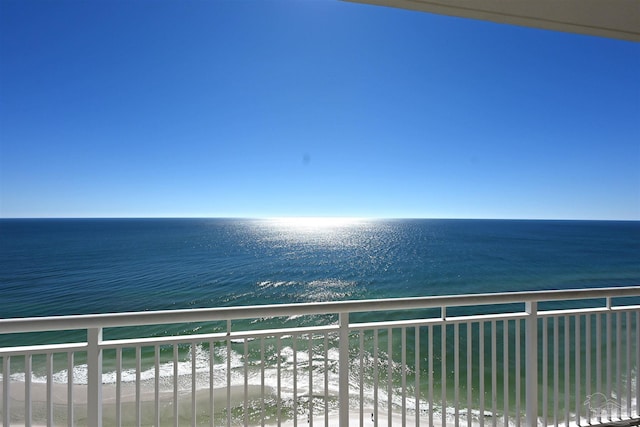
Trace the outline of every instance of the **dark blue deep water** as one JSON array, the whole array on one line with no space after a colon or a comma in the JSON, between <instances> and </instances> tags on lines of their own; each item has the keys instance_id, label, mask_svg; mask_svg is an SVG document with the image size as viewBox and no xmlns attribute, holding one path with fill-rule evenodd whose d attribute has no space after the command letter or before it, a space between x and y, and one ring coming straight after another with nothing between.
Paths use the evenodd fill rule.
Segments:
<instances>
[{"instance_id":1,"label":"dark blue deep water","mask_svg":"<svg viewBox=\"0 0 640 427\"><path fill-rule=\"evenodd\" d=\"M640 222L475 220L374 220L313 222L305 221L234 219L0 219L0 318L279 303L552 289L640 285Z\"/></svg>"}]
</instances>

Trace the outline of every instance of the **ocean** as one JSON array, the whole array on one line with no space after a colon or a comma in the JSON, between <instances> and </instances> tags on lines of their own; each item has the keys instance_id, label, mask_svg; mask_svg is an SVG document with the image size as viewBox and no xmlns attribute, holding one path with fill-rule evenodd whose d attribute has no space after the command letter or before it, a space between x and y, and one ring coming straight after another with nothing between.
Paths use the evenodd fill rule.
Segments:
<instances>
[{"instance_id":1,"label":"ocean","mask_svg":"<svg viewBox=\"0 0 640 427\"><path fill-rule=\"evenodd\" d=\"M640 222L479 220L381 220L307 221L231 219L0 219L0 318L116 312L375 298L636 285L640 284Z\"/></svg>"},{"instance_id":2,"label":"ocean","mask_svg":"<svg viewBox=\"0 0 640 427\"><path fill-rule=\"evenodd\" d=\"M26 317L324 301L520 291L627 286L640 286L640 222L596 221L394 219L384 220L351 219L0 219L0 318ZM2 335L0 330L0 346L22 345L42 341L43 334ZM201 325L146 328L149 335L199 332ZM83 333L64 332L58 336L46 335L46 339L55 342L85 340ZM358 321L374 321L377 314L358 314ZM127 331L119 330L107 338L129 336ZM34 381L41 379L34 363ZM213 330L224 330L224 325L213 326ZM56 374L64 380L64 368ZM322 321L311 318L300 322Z\"/></svg>"}]
</instances>

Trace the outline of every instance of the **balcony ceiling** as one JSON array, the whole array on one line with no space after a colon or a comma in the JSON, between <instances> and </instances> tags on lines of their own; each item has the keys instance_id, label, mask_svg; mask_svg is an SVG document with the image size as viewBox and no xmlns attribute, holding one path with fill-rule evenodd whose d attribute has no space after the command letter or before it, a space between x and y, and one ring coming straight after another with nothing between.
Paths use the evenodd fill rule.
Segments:
<instances>
[{"instance_id":1,"label":"balcony ceiling","mask_svg":"<svg viewBox=\"0 0 640 427\"><path fill-rule=\"evenodd\" d=\"M453 16L559 31L640 42L640 0L349 0L354 2L400 8Z\"/></svg>"}]
</instances>

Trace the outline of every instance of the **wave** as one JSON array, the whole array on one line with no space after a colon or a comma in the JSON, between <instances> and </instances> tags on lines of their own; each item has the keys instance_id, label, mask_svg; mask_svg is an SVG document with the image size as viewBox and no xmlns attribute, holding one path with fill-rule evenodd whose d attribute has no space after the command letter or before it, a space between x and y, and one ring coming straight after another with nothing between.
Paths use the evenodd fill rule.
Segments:
<instances>
[{"instance_id":1,"label":"wave","mask_svg":"<svg viewBox=\"0 0 640 427\"><path fill-rule=\"evenodd\" d=\"M212 399L214 417L223 418L230 407L235 421L242 423L247 408L270 419L316 416L323 416L327 410L333 418L338 409L339 375L339 353L337 348L329 347L324 351L310 353L308 349L283 344L278 353L266 352L264 360L248 357L246 353L222 346L211 349L202 344L191 346L178 362L166 361L147 369L127 369L105 372L102 376L106 418L115 418L116 384L120 385L120 404L124 411L139 400L142 417L151 421L155 414L155 399L158 394L160 412L173 416L172 402L179 402L179 413L188 413L193 404L197 405L199 418L209 411ZM476 425L495 418L496 425L505 425L505 413L469 407L461 401L457 408L451 401L443 408L440 402L441 391L434 385L433 396L439 396L430 403L423 392L418 399L411 385L404 388L398 385L404 366L392 360L390 370L394 376L391 387L382 374L379 383L369 376L372 358L365 356L362 368L358 357L351 359L349 386L351 410L358 414L361 405L366 420L377 417L383 424L388 420L402 415L427 420L464 420ZM58 412L64 413L67 385L71 378L77 391L74 400L74 410L81 414L86 407L87 364L78 364L70 371L63 369L52 373L51 378ZM38 408L43 403L39 400L49 380L48 376L31 373L30 378L34 398L33 407ZM12 405L24 398L25 372L11 374ZM583 417L589 412L593 417L604 414L600 407L584 407ZM380 353L378 369L382 373L389 369L385 355ZM605 399L607 404L619 405L618 401L627 402L624 396ZM515 414L507 414L506 424L516 424ZM361 368L367 378L359 379ZM630 405L636 407L635 399Z\"/></svg>"}]
</instances>

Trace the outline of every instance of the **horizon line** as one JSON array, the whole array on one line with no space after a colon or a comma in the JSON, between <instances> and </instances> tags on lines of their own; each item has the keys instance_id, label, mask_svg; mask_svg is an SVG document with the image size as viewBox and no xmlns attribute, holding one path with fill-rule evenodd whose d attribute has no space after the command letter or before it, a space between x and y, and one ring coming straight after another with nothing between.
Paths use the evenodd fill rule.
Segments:
<instances>
[{"instance_id":1,"label":"horizon line","mask_svg":"<svg viewBox=\"0 0 640 427\"><path fill-rule=\"evenodd\" d=\"M640 218L636 219L621 219L585 218L519 217L444 217L392 216L361 216L339 215L281 215L279 216L27 216L5 217L0 216L0 220L132 220L137 219L141 220L148 219L224 219L251 220L272 220L305 219L311 220L316 219L320 220L327 219L340 219L359 220L364 221L371 220L457 220L520 221L586 221L619 222L639 222Z\"/></svg>"}]
</instances>

